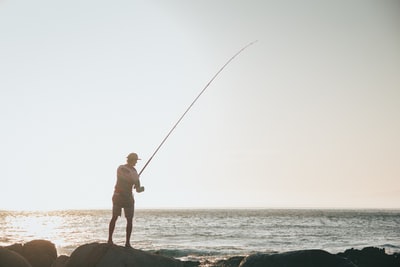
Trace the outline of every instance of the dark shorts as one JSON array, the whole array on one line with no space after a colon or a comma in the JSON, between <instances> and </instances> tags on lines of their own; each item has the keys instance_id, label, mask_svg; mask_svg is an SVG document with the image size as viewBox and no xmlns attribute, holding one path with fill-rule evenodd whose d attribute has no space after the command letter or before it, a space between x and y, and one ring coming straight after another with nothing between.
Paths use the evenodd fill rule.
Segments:
<instances>
[{"instance_id":1,"label":"dark shorts","mask_svg":"<svg viewBox=\"0 0 400 267\"><path fill-rule=\"evenodd\" d=\"M126 218L133 218L134 216L134 206L135 202L132 194L128 194L114 193L112 200L113 204L113 216L121 216L122 212L122 208L124 209L124 213Z\"/></svg>"}]
</instances>

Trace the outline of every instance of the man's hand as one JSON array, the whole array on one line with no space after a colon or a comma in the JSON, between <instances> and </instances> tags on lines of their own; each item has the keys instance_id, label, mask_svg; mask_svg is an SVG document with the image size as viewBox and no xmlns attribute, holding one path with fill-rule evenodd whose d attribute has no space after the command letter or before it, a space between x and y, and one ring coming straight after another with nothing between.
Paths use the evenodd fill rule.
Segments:
<instances>
[{"instance_id":1,"label":"man's hand","mask_svg":"<svg viewBox=\"0 0 400 267\"><path fill-rule=\"evenodd\" d=\"M136 192L139 193L143 192L143 191L146 189L142 186L137 188L135 187L136 188Z\"/></svg>"}]
</instances>

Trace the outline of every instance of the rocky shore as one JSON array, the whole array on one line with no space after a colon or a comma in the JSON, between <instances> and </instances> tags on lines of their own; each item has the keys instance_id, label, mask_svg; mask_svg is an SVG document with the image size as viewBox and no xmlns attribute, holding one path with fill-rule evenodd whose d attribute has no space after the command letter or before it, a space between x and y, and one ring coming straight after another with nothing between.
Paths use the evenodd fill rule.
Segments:
<instances>
[{"instance_id":1,"label":"rocky shore","mask_svg":"<svg viewBox=\"0 0 400 267\"><path fill-rule=\"evenodd\" d=\"M91 243L82 245L75 249L70 256L62 255L57 255L57 251L54 244L46 240L34 240L24 244L15 244L8 246L0 247L0 267L198 267L202 266L217 267L400 267L400 254L386 254L384 249L372 247L368 247L361 250L353 249L349 249L341 253L336 254L332 254L323 250L303 250L271 254L255 254L244 257L235 257L211 263L211 262L202 263L195 261L182 261L173 258L147 252L141 250L102 243Z\"/></svg>"}]
</instances>

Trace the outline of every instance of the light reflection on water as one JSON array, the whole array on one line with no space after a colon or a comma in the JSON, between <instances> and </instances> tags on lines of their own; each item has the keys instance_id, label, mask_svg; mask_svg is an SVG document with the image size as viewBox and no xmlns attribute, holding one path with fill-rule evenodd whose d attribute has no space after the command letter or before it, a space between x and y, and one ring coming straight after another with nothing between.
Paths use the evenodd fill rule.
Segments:
<instances>
[{"instance_id":1,"label":"light reflection on water","mask_svg":"<svg viewBox=\"0 0 400 267\"><path fill-rule=\"evenodd\" d=\"M64 238L63 230L67 217L55 215L44 214L40 212L17 212L15 213L9 212L8 216L4 216L2 231L6 233L8 243L23 243L30 240L41 239L51 240L58 247L62 247L68 244Z\"/></svg>"},{"instance_id":2,"label":"light reflection on water","mask_svg":"<svg viewBox=\"0 0 400 267\"><path fill-rule=\"evenodd\" d=\"M59 254L70 254L76 248L79 241L84 243L88 242L105 241L103 240L93 239L94 235L93 229L99 229L92 224L98 216L98 212L66 211L36 212L19 212L0 212L0 229L3 234L0 240L0 245L9 245L15 243L24 243L36 239L43 239L48 240L55 244Z\"/></svg>"}]
</instances>

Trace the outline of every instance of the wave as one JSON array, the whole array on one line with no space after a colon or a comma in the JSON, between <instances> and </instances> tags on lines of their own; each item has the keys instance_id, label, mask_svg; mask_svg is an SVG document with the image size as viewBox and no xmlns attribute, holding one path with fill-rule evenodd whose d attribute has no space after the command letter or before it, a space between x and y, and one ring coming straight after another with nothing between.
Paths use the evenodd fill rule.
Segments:
<instances>
[{"instance_id":1,"label":"wave","mask_svg":"<svg viewBox=\"0 0 400 267\"><path fill-rule=\"evenodd\" d=\"M205 250L199 249L160 249L156 250L148 250L148 252L164 256L171 257L183 260L199 260L205 258L205 257L210 258L227 258L228 256L218 252L219 251L215 251L204 249Z\"/></svg>"},{"instance_id":2,"label":"wave","mask_svg":"<svg viewBox=\"0 0 400 267\"><path fill-rule=\"evenodd\" d=\"M384 244L379 247L385 248L400 249L400 245L386 244Z\"/></svg>"},{"instance_id":3,"label":"wave","mask_svg":"<svg viewBox=\"0 0 400 267\"><path fill-rule=\"evenodd\" d=\"M236 247L221 247L217 249L208 249L204 248L200 249L166 249L146 250L148 252L169 257L171 257L183 260L205 260L203 259L212 260L225 260L234 257L243 257L247 256L251 254L260 253L273 254L278 252L270 250L260 251L247 251L240 249Z\"/></svg>"},{"instance_id":4,"label":"wave","mask_svg":"<svg viewBox=\"0 0 400 267\"><path fill-rule=\"evenodd\" d=\"M390 254L394 254L396 253L400 254L400 244L397 244L397 245L386 243L388 244L384 244L377 247L384 249L386 253Z\"/></svg>"}]
</instances>

